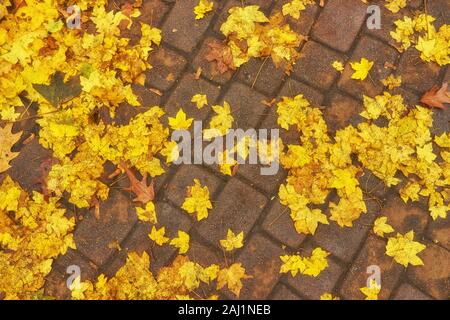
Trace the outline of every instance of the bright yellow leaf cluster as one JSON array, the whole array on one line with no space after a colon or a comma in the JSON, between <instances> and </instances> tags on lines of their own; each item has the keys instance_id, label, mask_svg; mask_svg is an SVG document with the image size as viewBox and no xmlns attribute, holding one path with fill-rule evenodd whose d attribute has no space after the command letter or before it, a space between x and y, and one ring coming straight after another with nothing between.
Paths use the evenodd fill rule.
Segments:
<instances>
[{"instance_id":1,"label":"bright yellow leaf cluster","mask_svg":"<svg viewBox=\"0 0 450 320\"><path fill-rule=\"evenodd\" d=\"M300 12L304 10L305 10L307 5L315 4L315 0L291 0L293 1L287 3L283 5L282 10L282 12L284 16L289 15L295 19L299 20L300 16Z\"/></svg>"},{"instance_id":2,"label":"bright yellow leaf cluster","mask_svg":"<svg viewBox=\"0 0 450 320\"><path fill-rule=\"evenodd\" d=\"M204 18L205 14L212 11L215 3L209 0L199 0L199 2L197 6L195 6L194 11L195 15L196 13L195 19L198 20Z\"/></svg>"},{"instance_id":3,"label":"bright yellow leaf cluster","mask_svg":"<svg viewBox=\"0 0 450 320\"><path fill-rule=\"evenodd\" d=\"M411 231L405 234L406 235L397 234L397 236L389 238L386 247L386 255L393 257L396 262L406 267L410 264L414 266L423 265L423 261L416 255L424 250L426 246L418 242L413 241L414 233L411 229Z\"/></svg>"},{"instance_id":4,"label":"bright yellow leaf cluster","mask_svg":"<svg viewBox=\"0 0 450 320\"><path fill-rule=\"evenodd\" d=\"M280 270L280 273L290 273L294 277L299 273L305 275L313 277L317 277L320 273L328 267L327 255L328 257L329 253L324 250L320 248L315 248L312 253L311 256L306 258L299 255L285 255L280 257L283 263Z\"/></svg>"},{"instance_id":5,"label":"bright yellow leaf cluster","mask_svg":"<svg viewBox=\"0 0 450 320\"><path fill-rule=\"evenodd\" d=\"M396 29L390 33L392 38L401 44L401 49L405 50L413 46L421 53L420 55L421 59L427 62L435 62L441 66L444 66L450 63L450 47L449 43L450 39L450 24L444 24L437 30L433 23L436 19L429 15L422 13L412 18L406 16L401 20L395 21Z\"/></svg>"},{"instance_id":6,"label":"bright yellow leaf cluster","mask_svg":"<svg viewBox=\"0 0 450 320\"><path fill-rule=\"evenodd\" d=\"M385 7L392 12L395 13L399 12L402 8L406 7L407 3L407 0L386 0L386 2Z\"/></svg>"},{"instance_id":7,"label":"bright yellow leaf cluster","mask_svg":"<svg viewBox=\"0 0 450 320\"><path fill-rule=\"evenodd\" d=\"M242 280L248 278L241 264L233 264L229 268L221 269L217 264L204 267L184 256L178 256L170 266L162 268L156 276L150 270L150 259L145 251L141 256L134 252L130 252L125 263L112 278L107 279L102 273L94 284L89 281L79 283L77 287L72 288L72 299L105 300L183 300L192 299L191 294L197 299L200 295L196 291L202 283L208 286L212 281L217 280L217 290L226 286L238 296L242 287ZM217 299L216 294L203 299Z\"/></svg>"},{"instance_id":8,"label":"bright yellow leaf cluster","mask_svg":"<svg viewBox=\"0 0 450 320\"><path fill-rule=\"evenodd\" d=\"M269 19L259 10L259 6L254 5L242 7L234 7L229 10L229 15L227 19L222 25L220 29L223 34L227 37L227 42L232 54L234 66L236 68L249 61L250 58L271 57L276 65L285 64L287 71L291 68L299 56L297 49L304 37L294 32L288 24L283 23L283 15L280 11L274 14Z\"/></svg>"},{"instance_id":9,"label":"bright yellow leaf cluster","mask_svg":"<svg viewBox=\"0 0 450 320\"><path fill-rule=\"evenodd\" d=\"M29 195L7 175L0 186L0 292L5 293L5 299L32 299L39 298L40 291L44 284L44 278L51 270L53 259L66 252L69 248L76 249L72 233L75 225L75 219L65 217L65 209L59 207L58 198L45 199L44 195L37 192Z\"/></svg>"}]
</instances>

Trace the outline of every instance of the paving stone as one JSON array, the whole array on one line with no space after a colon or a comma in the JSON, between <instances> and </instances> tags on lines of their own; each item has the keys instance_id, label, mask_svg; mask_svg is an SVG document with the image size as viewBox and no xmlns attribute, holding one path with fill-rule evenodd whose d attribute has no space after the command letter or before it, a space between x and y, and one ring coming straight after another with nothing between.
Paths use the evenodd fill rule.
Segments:
<instances>
[{"instance_id":1,"label":"paving stone","mask_svg":"<svg viewBox=\"0 0 450 320\"><path fill-rule=\"evenodd\" d=\"M208 82L202 79L195 80L193 74L185 74L178 85L171 95L165 106L166 117L175 117L180 108L182 108L188 117L193 118L196 120L205 120L207 117L219 94L219 88ZM197 108L196 104L191 102L192 98L196 94L203 94L207 95L208 105L200 109ZM192 124L191 131L194 129Z\"/></svg>"},{"instance_id":2,"label":"paving stone","mask_svg":"<svg viewBox=\"0 0 450 320\"><path fill-rule=\"evenodd\" d=\"M277 196L272 202L269 211L262 224L262 229L284 244L289 246L292 248L297 248L307 236L298 233L295 229L294 224L290 216L290 210L287 206L283 206L280 202Z\"/></svg>"},{"instance_id":3,"label":"paving stone","mask_svg":"<svg viewBox=\"0 0 450 320\"><path fill-rule=\"evenodd\" d=\"M64 255L59 257L54 261L51 272L46 276L44 288L45 295L60 300L69 300L72 294L68 288L68 281L70 277L74 275L72 269L68 269L69 266L78 266L80 269L80 277L81 281L88 281L96 282L97 274L97 267L92 263L81 257L78 252L71 249Z\"/></svg>"},{"instance_id":4,"label":"paving stone","mask_svg":"<svg viewBox=\"0 0 450 320\"><path fill-rule=\"evenodd\" d=\"M362 117L358 115L364 110L361 102L350 97L339 93L335 93L331 98L329 105L324 111L324 117L329 127L332 131L336 131L344 128L350 124L358 124L362 119Z\"/></svg>"},{"instance_id":5,"label":"paving stone","mask_svg":"<svg viewBox=\"0 0 450 320\"><path fill-rule=\"evenodd\" d=\"M206 78L222 85L226 83L234 77L236 70L229 70L224 73L220 73L217 68L216 62L214 61L209 62L206 57L212 48L209 46L215 45L222 44L222 41L212 37L207 37L203 43L192 64L194 70L202 69L202 76Z\"/></svg>"},{"instance_id":6,"label":"paving stone","mask_svg":"<svg viewBox=\"0 0 450 320\"><path fill-rule=\"evenodd\" d=\"M234 119L233 128L239 128L245 130L252 128L257 128L258 123L264 113L266 108L261 101L268 100L267 97L253 90L244 84L234 82L230 87L222 100L227 101L230 105Z\"/></svg>"},{"instance_id":7,"label":"paving stone","mask_svg":"<svg viewBox=\"0 0 450 320\"><path fill-rule=\"evenodd\" d=\"M332 67L332 63L335 61L345 61L346 57L342 54L332 50L314 41L308 41L302 49L300 58L294 66L294 76L307 83L325 90L329 89L337 77L340 73Z\"/></svg>"},{"instance_id":8,"label":"paving stone","mask_svg":"<svg viewBox=\"0 0 450 320\"><path fill-rule=\"evenodd\" d=\"M283 284L279 284L275 287L274 292L271 296L271 300L281 301L290 300L303 300L299 296L286 286Z\"/></svg>"},{"instance_id":9,"label":"paving stone","mask_svg":"<svg viewBox=\"0 0 450 320\"><path fill-rule=\"evenodd\" d=\"M134 206L127 198L126 196L119 192L114 190L110 190L108 201L100 203L100 218L96 219L93 214L89 214L84 220L79 223L74 233L75 241L77 245L77 249L85 256L91 260L98 266L102 266L113 253L114 251L110 244L122 241L131 229L137 219Z\"/></svg>"},{"instance_id":10,"label":"paving stone","mask_svg":"<svg viewBox=\"0 0 450 320\"><path fill-rule=\"evenodd\" d=\"M308 5L305 10L300 12L300 18L296 19L288 15L284 17L285 21L289 24L292 30L299 34L306 36L309 34L312 27L315 21L317 14L319 10L319 6L316 4L312 5ZM272 15L282 10L282 6L287 2L280 1L276 1L271 14Z\"/></svg>"},{"instance_id":11,"label":"paving stone","mask_svg":"<svg viewBox=\"0 0 450 320\"><path fill-rule=\"evenodd\" d=\"M278 190L280 184L284 181L287 174L280 164L278 164L278 171L277 169L277 165L274 163L271 170L269 166L258 164L242 164L238 166L237 173L240 176L246 178L250 185L258 188L262 190L268 194L272 194ZM263 168L272 171L272 169L274 174L267 175L263 175Z\"/></svg>"},{"instance_id":12,"label":"paving stone","mask_svg":"<svg viewBox=\"0 0 450 320\"><path fill-rule=\"evenodd\" d=\"M250 279L244 280L244 286L241 292L240 299L248 300L265 299L272 291L278 281L280 275L279 271L282 263L279 256L283 254L282 248L276 245L260 234L255 234L246 244L246 245L239 256L239 260L246 269L246 273L253 277Z\"/></svg>"},{"instance_id":13,"label":"paving stone","mask_svg":"<svg viewBox=\"0 0 450 320\"><path fill-rule=\"evenodd\" d=\"M432 219L430 223L428 226L427 234L430 239L437 242L448 250L450 251L450 219L438 219L434 221Z\"/></svg>"},{"instance_id":14,"label":"paving stone","mask_svg":"<svg viewBox=\"0 0 450 320\"><path fill-rule=\"evenodd\" d=\"M70 291L67 287L67 277L68 275L64 273L57 268L53 267L49 274L46 276L44 286L44 292L45 296L53 298L59 300L68 300L72 297Z\"/></svg>"},{"instance_id":15,"label":"paving stone","mask_svg":"<svg viewBox=\"0 0 450 320\"><path fill-rule=\"evenodd\" d=\"M399 94L403 97L404 101L405 104L409 106L414 106L420 104L420 97L416 94L411 92L403 87L398 87L400 88L396 88L390 92L392 92L392 94Z\"/></svg>"},{"instance_id":16,"label":"paving stone","mask_svg":"<svg viewBox=\"0 0 450 320\"><path fill-rule=\"evenodd\" d=\"M385 67L386 63L395 64L399 53L393 48L379 41L366 36L364 36L359 41L350 60L346 65L342 75L338 83L339 88L357 97L361 97L364 94L372 97L383 92L383 87L381 80L387 78L391 72L391 70ZM363 81L359 80L351 79L354 71L351 67L350 63L356 62L360 62L362 57L374 62L373 66L369 73L368 77Z\"/></svg>"},{"instance_id":17,"label":"paving stone","mask_svg":"<svg viewBox=\"0 0 450 320\"><path fill-rule=\"evenodd\" d=\"M306 276L308 275L297 274L294 278L289 272L282 281L285 281L306 298L311 299L318 300L322 294L333 291L333 290L344 271L344 268L335 262L331 256L327 258L329 266L316 277ZM301 256L309 256L313 249L308 243L300 253Z\"/></svg>"},{"instance_id":18,"label":"paving stone","mask_svg":"<svg viewBox=\"0 0 450 320\"><path fill-rule=\"evenodd\" d=\"M98 272L98 268L93 262L88 260L80 255L80 253L75 250L69 249L66 254L58 257L54 262L60 267L62 271L70 271L69 266L79 266L81 274L80 272L81 281L91 280L95 280ZM68 278L71 274L67 273L65 278Z\"/></svg>"},{"instance_id":19,"label":"paving stone","mask_svg":"<svg viewBox=\"0 0 450 320\"><path fill-rule=\"evenodd\" d=\"M395 300L431 300L428 296L420 291L409 284L407 283L403 283L398 290L393 298Z\"/></svg>"},{"instance_id":20,"label":"paving stone","mask_svg":"<svg viewBox=\"0 0 450 320\"><path fill-rule=\"evenodd\" d=\"M152 26L159 26L162 19L163 19L169 8L165 0L147 0L142 2L142 4L139 9L141 15L132 21L144 22ZM130 2L126 0L116 0L113 2L107 2L107 6L108 10L112 10L116 11L120 8L125 4ZM140 30L140 24L135 22L133 25L138 25Z\"/></svg>"},{"instance_id":21,"label":"paving stone","mask_svg":"<svg viewBox=\"0 0 450 320\"><path fill-rule=\"evenodd\" d=\"M363 169L363 173L358 179L361 188L369 197L376 198L373 200L380 201L382 204L386 200L387 194L394 191L387 188L384 182L373 174L369 169Z\"/></svg>"},{"instance_id":22,"label":"paving stone","mask_svg":"<svg viewBox=\"0 0 450 320\"><path fill-rule=\"evenodd\" d=\"M164 193L166 197L178 207L181 207L187 195L187 187L194 185L194 179L198 179L202 186L207 186L209 190L211 199L213 197L222 185L222 181L211 173L199 166L195 165L182 165L177 171L169 183Z\"/></svg>"},{"instance_id":23,"label":"paving stone","mask_svg":"<svg viewBox=\"0 0 450 320\"><path fill-rule=\"evenodd\" d=\"M381 10L381 29L371 29L373 30L368 29L366 25L362 26L365 33L375 36L386 42L387 42L395 47L399 47L399 43L398 43L390 36L390 32L395 30L395 26L394 23L395 21L403 19L406 13L402 10L397 13L393 13L385 7L386 2L383 0L376 0L371 2L371 5L378 5Z\"/></svg>"},{"instance_id":24,"label":"paving stone","mask_svg":"<svg viewBox=\"0 0 450 320\"><path fill-rule=\"evenodd\" d=\"M443 82L450 82L450 67L447 67Z\"/></svg>"},{"instance_id":25,"label":"paving stone","mask_svg":"<svg viewBox=\"0 0 450 320\"><path fill-rule=\"evenodd\" d=\"M299 133L293 125L287 130L280 128L277 122L278 120L278 115L276 112L277 107L275 103L274 105L266 110L267 114L260 126L260 128L269 129L279 129L279 133L280 137L285 145L294 144L299 144Z\"/></svg>"},{"instance_id":26,"label":"paving stone","mask_svg":"<svg viewBox=\"0 0 450 320\"><path fill-rule=\"evenodd\" d=\"M388 217L388 223L399 233L403 234L408 232L414 230L416 236L419 238L426 228L429 217L429 213L414 205L410 204L405 204L403 200L397 196L390 198L381 212L380 215Z\"/></svg>"},{"instance_id":27,"label":"paving stone","mask_svg":"<svg viewBox=\"0 0 450 320\"><path fill-rule=\"evenodd\" d=\"M353 299L358 300L366 298L363 293L361 293L360 288L366 287L367 281L371 274L367 273L367 268L374 265L379 267L381 272L381 290L378 297L382 300L388 299L404 269L404 267L395 262L391 257L385 255L386 242L381 238L370 235L369 236L358 256L353 262L348 272L345 277L340 290L340 296L346 299Z\"/></svg>"},{"instance_id":28,"label":"paving stone","mask_svg":"<svg viewBox=\"0 0 450 320\"><path fill-rule=\"evenodd\" d=\"M323 102L324 98L323 94L319 91L301 82L292 79L288 79L283 86L279 94L280 98L284 96L289 97L294 97L297 95L301 94L314 106L321 106Z\"/></svg>"},{"instance_id":29,"label":"paving stone","mask_svg":"<svg viewBox=\"0 0 450 320\"><path fill-rule=\"evenodd\" d=\"M450 20L450 3L447 1L428 1L427 6L428 14L436 18L436 20L434 23L437 28L438 28L444 24L448 24Z\"/></svg>"},{"instance_id":30,"label":"paving stone","mask_svg":"<svg viewBox=\"0 0 450 320\"><path fill-rule=\"evenodd\" d=\"M229 11L232 7L236 7L253 5L257 5L259 6L261 11L262 11L266 14L272 3L272 0L242 0L244 1L236 0L230 0L226 1L222 1L220 2L225 2L225 5L224 5L214 26L214 31L220 34L221 34L220 29L221 25L226 21L229 15Z\"/></svg>"},{"instance_id":31,"label":"paving stone","mask_svg":"<svg viewBox=\"0 0 450 320\"><path fill-rule=\"evenodd\" d=\"M155 244L149 237L152 228L152 224L139 221L136 226L126 240L122 245L122 250L119 254L119 259L122 263L115 263L120 268L125 263L127 252L136 252L141 255L144 251L148 253L150 257L150 270L156 274L159 270L170 262L172 256L179 250L167 243L162 246ZM155 227L159 229L164 226L166 231L165 236L171 239L178 236L178 229L188 233L192 225L192 220L183 212L179 209L173 207L167 203L158 201L155 205L158 219L158 223ZM110 270L110 273L115 273L118 269L116 270Z\"/></svg>"},{"instance_id":32,"label":"paving stone","mask_svg":"<svg viewBox=\"0 0 450 320\"><path fill-rule=\"evenodd\" d=\"M422 94L432 88L437 83L440 69L438 65L432 62L425 62L420 59L418 51L414 48L410 48L401 55L396 75L402 75L402 85L415 92Z\"/></svg>"},{"instance_id":33,"label":"paving stone","mask_svg":"<svg viewBox=\"0 0 450 320\"><path fill-rule=\"evenodd\" d=\"M330 225L320 225L317 229L314 238L317 244L334 255L346 262L351 262L355 254L359 249L367 234L371 227L380 208L377 202L372 200L366 200L366 206L369 212L361 215L360 219L354 222L354 226L351 228L343 228L333 221L329 221Z\"/></svg>"},{"instance_id":34,"label":"paving stone","mask_svg":"<svg viewBox=\"0 0 450 320\"><path fill-rule=\"evenodd\" d=\"M449 132L450 114L447 110L435 109L433 109L433 124L432 128L430 128L431 133L434 135L442 135L443 133L447 133Z\"/></svg>"},{"instance_id":35,"label":"paving stone","mask_svg":"<svg viewBox=\"0 0 450 320\"><path fill-rule=\"evenodd\" d=\"M189 251L188 251L187 255L191 260L196 262L205 267L215 264L223 266L224 262L224 257L220 255L212 248L196 240L191 238Z\"/></svg>"},{"instance_id":36,"label":"paving stone","mask_svg":"<svg viewBox=\"0 0 450 320\"><path fill-rule=\"evenodd\" d=\"M200 235L212 244L219 247L219 242L227 232L228 228L236 232L244 231L245 236L252 228L266 204L267 200L263 195L237 179L233 177L226 185L222 192L213 204L213 209L210 211L208 219L199 222L197 229Z\"/></svg>"},{"instance_id":37,"label":"paving stone","mask_svg":"<svg viewBox=\"0 0 450 320\"><path fill-rule=\"evenodd\" d=\"M366 14L366 6L360 0L329 0L326 4L324 9L320 15L312 31L313 37L340 51L348 51L351 47L361 27L365 20Z\"/></svg>"},{"instance_id":38,"label":"paving stone","mask_svg":"<svg viewBox=\"0 0 450 320\"><path fill-rule=\"evenodd\" d=\"M6 173L15 181L19 182L22 188L23 188L29 192L34 191L42 192L42 184L40 184L43 177L44 167L43 162L51 158L51 151L42 147L39 143L36 136L30 143L22 147L18 156L10 162L11 168Z\"/></svg>"},{"instance_id":39,"label":"paving stone","mask_svg":"<svg viewBox=\"0 0 450 320\"><path fill-rule=\"evenodd\" d=\"M151 88L155 88L164 91L170 88L175 82L183 70L186 64L185 58L170 50L160 47L151 53L149 59L149 63L151 64L152 68L146 72L146 87Z\"/></svg>"},{"instance_id":40,"label":"paving stone","mask_svg":"<svg viewBox=\"0 0 450 320\"><path fill-rule=\"evenodd\" d=\"M248 62L243 65L239 68L238 79L244 82L249 86L254 88L271 97L273 96L281 84L285 76L284 70L282 66L276 67L271 59L252 59Z\"/></svg>"},{"instance_id":41,"label":"paving stone","mask_svg":"<svg viewBox=\"0 0 450 320\"><path fill-rule=\"evenodd\" d=\"M169 14L167 19L164 24L162 30L162 37L164 40L177 48L186 52L191 52L199 42L202 36L206 30L214 15L213 13L206 14L204 18L199 20L195 19L194 7L198 4L198 0L186 0L184 1L177 1ZM217 6L217 2L215 2L215 6Z\"/></svg>"},{"instance_id":42,"label":"paving stone","mask_svg":"<svg viewBox=\"0 0 450 320\"><path fill-rule=\"evenodd\" d=\"M448 295L450 291L450 252L434 244L427 242L422 242L428 247L418 255L424 261L424 266L409 266L407 273L408 277L412 282L414 284L436 299L448 299Z\"/></svg>"}]
</instances>

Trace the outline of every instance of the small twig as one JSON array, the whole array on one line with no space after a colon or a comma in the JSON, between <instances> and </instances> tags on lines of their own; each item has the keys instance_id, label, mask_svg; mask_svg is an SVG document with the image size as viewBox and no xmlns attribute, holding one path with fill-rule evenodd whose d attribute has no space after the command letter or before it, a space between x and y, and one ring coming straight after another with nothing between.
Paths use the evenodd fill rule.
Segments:
<instances>
[{"instance_id":1,"label":"small twig","mask_svg":"<svg viewBox=\"0 0 450 320\"><path fill-rule=\"evenodd\" d=\"M262 71L262 69L264 66L269 57L268 55L263 61L263 62L260 67L256 75L251 87L253 89L259 76Z\"/></svg>"}]
</instances>

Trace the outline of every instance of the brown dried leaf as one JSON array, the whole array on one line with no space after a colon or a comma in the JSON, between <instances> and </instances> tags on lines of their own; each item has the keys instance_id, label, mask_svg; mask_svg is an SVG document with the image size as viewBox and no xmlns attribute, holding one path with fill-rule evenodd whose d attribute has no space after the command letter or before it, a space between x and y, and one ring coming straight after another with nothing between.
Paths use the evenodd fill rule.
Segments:
<instances>
[{"instance_id":1,"label":"brown dried leaf","mask_svg":"<svg viewBox=\"0 0 450 320\"><path fill-rule=\"evenodd\" d=\"M448 91L448 83L446 82L447 83L443 83L441 87L435 86L424 94L420 101L427 106L433 108L446 109L446 106L443 104L450 104L450 94Z\"/></svg>"},{"instance_id":2,"label":"brown dried leaf","mask_svg":"<svg viewBox=\"0 0 450 320\"><path fill-rule=\"evenodd\" d=\"M130 181L130 187L126 190L134 193L137 197L132 201L139 202L145 204L153 200L155 195L154 188L154 183L153 179L147 187L147 172L143 177L142 181L140 181L136 178L134 174L128 167L123 159L120 163L120 167L124 170Z\"/></svg>"}]
</instances>

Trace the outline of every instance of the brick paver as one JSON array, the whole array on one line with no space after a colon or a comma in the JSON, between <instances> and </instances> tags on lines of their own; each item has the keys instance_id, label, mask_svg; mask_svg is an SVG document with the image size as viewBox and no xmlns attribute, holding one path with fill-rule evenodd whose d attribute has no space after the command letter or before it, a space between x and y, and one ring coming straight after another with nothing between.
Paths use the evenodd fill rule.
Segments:
<instances>
[{"instance_id":1,"label":"brick paver","mask_svg":"<svg viewBox=\"0 0 450 320\"><path fill-rule=\"evenodd\" d=\"M190 231L191 239L188 256L202 265L218 264L223 267L235 262L241 262L253 278L244 280L241 299L318 299L325 291L344 299L364 299L360 289L366 285L368 266L380 266L382 281L381 299L447 299L450 288L450 226L448 220L432 221L423 202L406 204L398 197L398 188L386 188L382 182L366 170L358 177L369 211L355 222L353 228L341 228L334 222L319 226L314 236L301 235L296 232L287 207L280 204L277 194L280 184L284 183L286 172L281 169L275 177L260 176L258 165L241 165L233 177L221 175L216 166L188 165L166 167L168 173L155 179L157 227L166 226L166 236L175 237L178 230ZM119 125L128 123L131 118L149 106L160 105L168 116L174 116L181 107L191 119L207 121L211 116L211 105L226 102L231 104L235 128L277 128L276 104L268 106L273 98L303 94L313 105L322 109L331 133L350 124L361 122L362 94L373 96L384 91L381 81L391 74L402 75L403 85L394 91L403 95L408 104L417 104L420 96L434 85L450 80L450 69L422 61L414 47L400 54L389 34L393 27L391 22L424 7L422 0L408 1L408 7L396 15L382 7L382 30L368 30L365 25L367 6L360 0L327 0L323 8L314 4L300 13L300 19L286 18L293 30L310 38L299 46L301 56L289 74L274 66L271 59L253 59L235 71L230 70L221 75L206 57L211 44L220 45L225 40L219 29L228 15L228 9L234 6L257 4L268 15L280 9L285 1L256 0L242 1L238 0L216 1L213 11L200 20L195 20L193 10L198 0L166 1L142 1L142 14L137 20L162 28L162 45L151 53L149 63L154 67L147 72L145 86L132 85L144 108L135 108L125 104L118 108L113 120ZM153 273L172 262L178 251L171 245L158 246L147 237L152 225L137 220L132 196L119 189L128 187L128 180L121 174L111 190L109 199L101 204L101 214L98 220L87 210L75 210L67 201L63 202L70 214L77 218L77 227L74 234L77 248L56 259L45 286L46 294L63 299L68 297L66 267L78 264L82 270L82 280L93 279L102 272L111 277L121 267L129 251L148 252ZM380 215L387 216L390 224L402 234L414 229L418 241L428 246L420 255L426 265L405 268L385 254L387 240L374 235L372 229L373 221ZM36 138L21 148L21 152L7 172L27 190L39 190L42 176L41 161L50 159L50 153L41 147ZM281 265L280 255L298 252L306 257L317 245L330 252L329 267L316 278L278 273ZM186 187L193 184L194 177L209 188L213 207L206 220L199 222L180 208L186 195ZM245 231L245 246L232 253L224 253L219 244L219 239L224 239L229 228L236 232ZM450 21L450 5L448 1L428 1L428 12L437 17L437 26ZM363 57L375 62L368 78L362 82L351 79L353 71L349 63L359 61ZM435 110L433 133L448 132L450 117L448 111ZM26 130L21 142L38 130L35 122L23 120L14 126L15 131ZM280 129L280 134L285 144L299 144L299 133L293 128L289 130ZM207 94L209 105L200 110L191 102L192 96L198 93ZM337 72L331 65L336 59L346 64L343 73ZM140 27L137 22L127 33L134 39ZM223 290L219 293L222 298L236 298L231 292ZM198 294L204 298L212 292L202 287ZM117 168L108 162L104 168L109 174ZM370 1L382 5L384 1Z\"/></svg>"}]
</instances>

